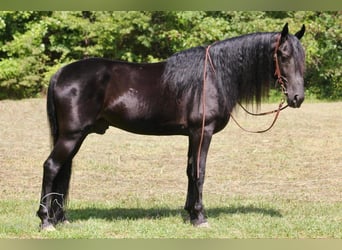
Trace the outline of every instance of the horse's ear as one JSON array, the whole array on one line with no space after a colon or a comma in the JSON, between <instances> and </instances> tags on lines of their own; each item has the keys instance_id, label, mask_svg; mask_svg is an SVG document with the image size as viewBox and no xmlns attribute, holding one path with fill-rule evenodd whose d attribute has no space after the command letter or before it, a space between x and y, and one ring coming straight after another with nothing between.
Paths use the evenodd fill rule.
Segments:
<instances>
[{"instance_id":1,"label":"horse's ear","mask_svg":"<svg viewBox=\"0 0 342 250\"><path fill-rule=\"evenodd\" d=\"M305 32L305 26L303 23L301 30L296 33L295 36L299 39L301 39L303 36Z\"/></svg>"},{"instance_id":2,"label":"horse's ear","mask_svg":"<svg viewBox=\"0 0 342 250\"><path fill-rule=\"evenodd\" d=\"M288 23L286 23L283 28L281 34L281 42L284 42L287 38L289 31L288 27Z\"/></svg>"}]
</instances>

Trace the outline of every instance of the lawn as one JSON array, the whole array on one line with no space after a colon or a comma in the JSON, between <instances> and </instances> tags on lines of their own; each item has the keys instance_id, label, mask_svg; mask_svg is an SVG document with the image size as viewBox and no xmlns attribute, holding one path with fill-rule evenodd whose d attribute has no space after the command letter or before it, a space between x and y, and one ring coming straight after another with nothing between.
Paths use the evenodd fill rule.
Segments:
<instances>
[{"instance_id":1,"label":"lawn","mask_svg":"<svg viewBox=\"0 0 342 250\"><path fill-rule=\"evenodd\" d=\"M342 103L304 103L301 109L287 109L282 112L274 128L265 134L251 134L243 132L232 122L221 132L214 136L208 156L204 198L210 228L195 228L185 221L186 214L183 210L187 187L186 166L187 138L179 136L161 137L135 135L111 127L104 136L90 135L75 158L68 207L68 213L71 224L58 226L56 232L39 232L39 219L35 215L39 202L43 163L50 151L50 140L44 99L30 99L19 101L0 101L0 238L278 238L342 238L342 107ZM235 115L245 127L253 129L266 128L272 121L272 117L248 117L240 110ZM263 104L262 111L274 108L278 104Z\"/></svg>"}]
</instances>

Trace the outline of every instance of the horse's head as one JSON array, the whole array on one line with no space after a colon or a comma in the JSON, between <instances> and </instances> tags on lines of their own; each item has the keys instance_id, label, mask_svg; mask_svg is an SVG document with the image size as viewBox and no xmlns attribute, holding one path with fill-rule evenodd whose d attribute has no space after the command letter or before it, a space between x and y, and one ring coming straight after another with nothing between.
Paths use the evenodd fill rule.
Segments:
<instances>
[{"instance_id":1,"label":"horse's head","mask_svg":"<svg viewBox=\"0 0 342 250\"><path fill-rule=\"evenodd\" d=\"M287 102L290 107L299 108L304 100L304 81L303 77L305 69L305 55L304 50L299 40L305 33L305 26L303 25L300 31L299 31L294 35L290 35L288 29L288 24L286 24L278 38L274 56L276 64L276 71L275 75L278 80L282 86L287 97Z\"/></svg>"}]
</instances>

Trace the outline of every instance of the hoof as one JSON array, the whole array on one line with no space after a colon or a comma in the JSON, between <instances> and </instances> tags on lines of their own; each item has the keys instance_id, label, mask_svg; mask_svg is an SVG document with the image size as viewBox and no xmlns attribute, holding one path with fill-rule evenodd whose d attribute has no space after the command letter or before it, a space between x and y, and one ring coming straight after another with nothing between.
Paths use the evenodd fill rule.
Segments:
<instances>
[{"instance_id":1,"label":"hoof","mask_svg":"<svg viewBox=\"0 0 342 250\"><path fill-rule=\"evenodd\" d=\"M197 225L196 226L196 227L201 228L210 228L210 226L208 222L203 222L205 223L201 223Z\"/></svg>"},{"instance_id":2,"label":"hoof","mask_svg":"<svg viewBox=\"0 0 342 250\"><path fill-rule=\"evenodd\" d=\"M195 227L200 228L208 228L210 227L208 222L206 221L208 220L203 219L205 220L194 219L196 220L191 220L191 224Z\"/></svg>"},{"instance_id":3,"label":"hoof","mask_svg":"<svg viewBox=\"0 0 342 250\"><path fill-rule=\"evenodd\" d=\"M68 225L71 224L69 220L65 220L61 223L64 225Z\"/></svg>"},{"instance_id":4,"label":"hoof","mask_svg":"<svg viewBox=\"0 0 342 250\"><path fill-rule=\"evenodd\" d=\"M47 232L51 232L56 231L55 227L51 224L50 224L46 226L41 226L41 231Z\"/></svg>"},{"instance_id":5,"label":"hoof","mask_svg":"<svg viewBox=\"0 0 342 250\"><path fill-rule=\"evenodd\" d=\"M195 227L200 228L210 228L210 226L208 222L204 222L199 224L194 224Z\"/></svg>"}]
</instances>

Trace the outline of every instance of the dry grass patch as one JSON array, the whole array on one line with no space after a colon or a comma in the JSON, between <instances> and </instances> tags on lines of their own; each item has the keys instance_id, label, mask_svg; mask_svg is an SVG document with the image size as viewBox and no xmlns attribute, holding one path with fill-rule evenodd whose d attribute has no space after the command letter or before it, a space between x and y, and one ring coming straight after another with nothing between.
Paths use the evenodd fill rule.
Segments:
<instances>
[{"instance_id":1,"label":"dry grass patch","mask_svg":"<svg viewBox=\"0 0 342 250\"><path fill-rule=\"evenodd\" d=\"M94 216L94 224L89 225L88 231L73 237L88 237L91 230L98 230L96 237L168 237L167 225L175 224L175 231L179 230L178 237L193 237L286 237L342 237L336 225L341 225L342 187L342 129L342 103L304 103L301 109L288 109L282 112L276 125L270 132L263 134L249 134L242 131L233 123L229 123L225 130L214 136L208 156L206 182L204 188L204 200L212 226L211 230L201 233L191 234L192 228L182 222L182 209L185 199L187 183L186 168L187 138L179 136L167 137L159 137L135 135L111 127L104 136L89 135L75 159L70 194L70 213L78 222L69 228L51 237L65 237L64 231L69 233L78 231L77 225L84 225ZM0 232L0 237L42 237L34 232L37 228L38 220L33 214L38 207L42 174L42 165L49 153L50 141L45 108L45 99L31 99L20 101L0 101L0 181L1 210L5 217L15 222L4 223ZM272 117L255 118L246 116L241 110L236 117L245 127L253 129L263 128L271 122ZM29 227L28 231L12 226L19 224L18 215L26 219L22 222ZM137 219L140 226L148 228L145 234L133 228ZM119 213L110 220L101 217L110 212ZM265 110L274 109L274 104L266 104L261 107ZM262 230L262 223L266 223L270 231L266 232ZM162 216L158 220L158 213L154 210L160 208ZM165 229L153 233L154 226ZM279 227L278 231L271 233L271 227ZM228 229L222 231L221 225L229 225ZM16 229L10 234L9 224ZM293 222L297 219L303 221L297 225ZM101 230L103 218L106 222ZM101 213L96 218L96 211Z\"/></svg>"}]
</instances>

